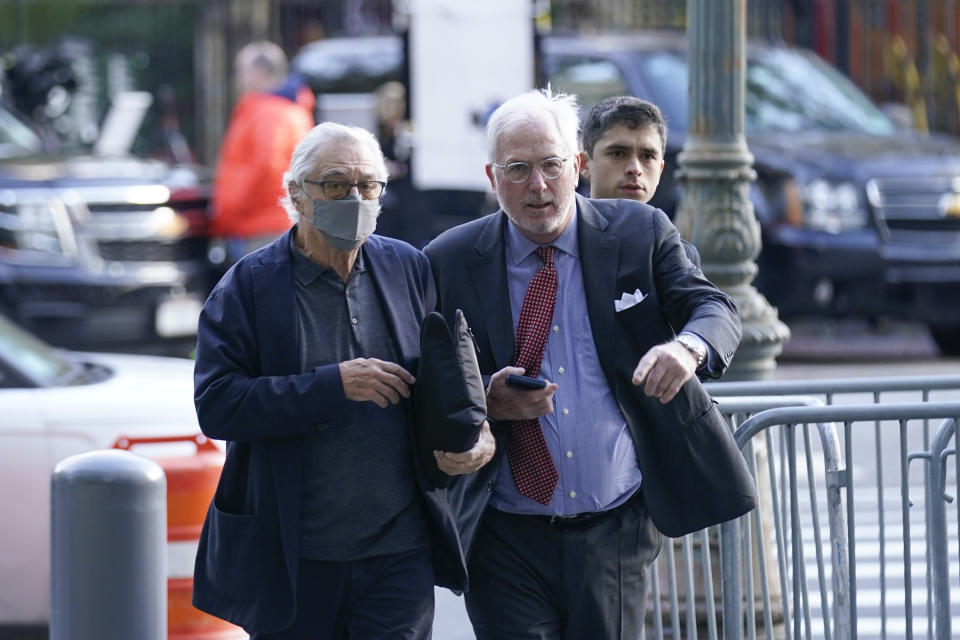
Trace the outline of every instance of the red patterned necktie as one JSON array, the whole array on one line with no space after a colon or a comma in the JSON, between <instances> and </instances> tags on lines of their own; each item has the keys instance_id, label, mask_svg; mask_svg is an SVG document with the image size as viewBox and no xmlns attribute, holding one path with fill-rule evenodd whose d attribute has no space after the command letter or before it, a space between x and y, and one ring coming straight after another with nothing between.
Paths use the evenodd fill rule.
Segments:
<instances>
[{"instance_id":1,"label":"red patterned necktie","mask_svg":"<svg viewBox=\"0 0 960 640\"><path fill-rule=\"evenodd\" d=\"M557 272L554 263L554 246L536 248L536 253L543 263L530 282L523 301L517 329L514 356L514 365L525 369L526 376L537 377L539 373L551 325L557 292ZM520 494L545 505L549 503L558 481L558 473L552 460L538 418L512 421L511 434L507 449L507 456L516 487Z\"/></svg>"}]
</instances>

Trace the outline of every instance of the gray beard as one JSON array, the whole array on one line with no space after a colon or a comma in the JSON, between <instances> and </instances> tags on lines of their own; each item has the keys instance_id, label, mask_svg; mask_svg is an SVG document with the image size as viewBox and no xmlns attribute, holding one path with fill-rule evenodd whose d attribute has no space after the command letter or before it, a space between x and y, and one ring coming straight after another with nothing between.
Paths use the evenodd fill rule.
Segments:
<instances>
[{"instance_id":1,"label":"gray beard","mask_svg":"<svg viewBox=\"0 0 960 640\"><path fill-rule=\"evenodd\" d=\"M505 213L510 221L519 229L535 235L545 235L554 233L561 229L569 216L563 215L559 215L549 218L540 219L531 224L517 216L500 202L500 207Z\"/></svg>"}]
</instances>

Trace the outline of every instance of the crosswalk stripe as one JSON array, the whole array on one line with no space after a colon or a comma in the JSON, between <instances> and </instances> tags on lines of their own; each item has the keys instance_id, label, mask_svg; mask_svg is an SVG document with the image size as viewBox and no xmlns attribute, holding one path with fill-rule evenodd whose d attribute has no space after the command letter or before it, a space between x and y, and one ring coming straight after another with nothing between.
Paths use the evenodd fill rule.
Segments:
<instances>
[{"instance_id":1,"label":"crosswalk stripe","mask_svg":"<svg viewBox=\"0 0 960 640\"><path fill-rule=\"evenodd\" d=\"M870 562L862 563L858 561L856 567L856 575L858 580L879 578L881 565L877 562ZM886 579L902 579L905 575L903 562L887 563L885 573ZM911 566L911 577L913 581L926 579L926 565L914 562ZM815 562L808 562L806 568L806 574L809 580L815 580L817 575L817 567ZM960 565L955 561L950 563L949 572L950 576L957 576ZM830 580L832 575L830 563L825 563L824 568L825 579Z\"/></svg>"},{"instance_id":2,"label":"crosswalk stripe","mask_svg":"<svg viewBox=\"0 0 960 640\"><path fill-rule=\"evenodd\" d=\"M881 546L878 540L874 541L858 539L854 541L855 550L858 558L870 558L879 561ZM902 561L904 554L902 541L888 539L884 547L884 556L888 562L895 561ZM927 545L925 540L913 538L910 547L910 557L915 562L925 562ZM811 538L804 539L802 549L805 558L816 559L816 546ZM948 558L956 559L959 555L955 544L952 549L947 545ZM829 555L825 548L824 553L825 558ZM830 539L825 537L822 541L826 542Z\"/></svg>"},{"instance_id":3,"label":"crosswalk stripe","mask_svg":"<svg viewBox=\"0 0 960 640\"><path fill-rule=\"evenodd\" d=\"M858 612L862 614L869 613L870 608L877 608L876 614L879 615L882 594L880 589L858 589L856 596ZM895 609L902 615L903 607L905 601L906 591L900 587L893 589L886 589L886 601L888 612ZM927 591L923 588L915 588L911 590L912 598L915 607L926 602L927 598ZM819 591L815 589L808 589L810 607L819 607L821 602ZM951 593L951 603L953 607L960 607L960 593ZM828 590L828 601L832 600Z\"/></svg>"}]
</instances>

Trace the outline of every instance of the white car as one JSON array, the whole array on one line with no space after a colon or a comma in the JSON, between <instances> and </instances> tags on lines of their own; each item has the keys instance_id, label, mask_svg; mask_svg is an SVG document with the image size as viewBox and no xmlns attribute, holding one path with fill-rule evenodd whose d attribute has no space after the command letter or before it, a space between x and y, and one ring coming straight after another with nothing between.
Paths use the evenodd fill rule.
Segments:
<instances>
[{"instance_id":1,"label":"white car","mask_svg":"<svg viewBox=\"0 0 960 640\"><path fill-rule=\"evenodd\" d=\"M192 360L151 356L82 353L54 350L0 315L0 515L0 631L9 627L44 628L50 623L50 475L56 463L76 453L112 447L122 437L189 436L200 432L193 403ZM172 450L150 451L145 447L143 453L151 457L178 456ZM188 566L168 569L192 575L192 556Z\"/></svg>"}]
</instances>

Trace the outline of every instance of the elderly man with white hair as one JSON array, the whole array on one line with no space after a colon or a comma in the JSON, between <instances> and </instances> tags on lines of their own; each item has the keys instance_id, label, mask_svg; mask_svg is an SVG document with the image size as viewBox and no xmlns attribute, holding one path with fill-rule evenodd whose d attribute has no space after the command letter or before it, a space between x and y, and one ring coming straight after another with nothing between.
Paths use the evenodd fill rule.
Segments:
<instances>
[{"instance_id":1,"label":"elderly man with white hair","mask_svg":"<svg viewBox=\"0 0 960 640\"><path fill-rule=\"evenodd\" d=\"M374 234L388 172L377 139L363 129L325 122L311 130L295 149L283 182L283 202L295 226L273 243L243 258L227 272L208 298L200 318L195 373L195 400L200 426L207 436L228 441L226 463L203 529L195 568L194 605L245 628L254 640L272 638L430 638L434 607L433 584L462 589L465 583L465 562L448 504L424 482L413 439L409 404L423 318L435 305L434 280L425 256L407 243ZM456 473L469 473L488 461L493 453L493 439L486 427L473 453L458 456Z\"/></svg>"},{"instance_id":2,"label":"elderly man with white hair","mask_svg":"<svg viewBox=\"0 0 960 640\"><path fill-rule=\"evenodd\" d=\"M486 403L501 453L477 473L457 478L449 490L483 517L461 525L469 555L470 584L466 596L467 611L479 640L635 639L643 634L645 590L662 535L677 536L741 515L754 507L756 492L750 473L726 426L695 374L716 378L728 367L742 332L735 302L709 282L683 250L678 232L662 211L631 200L591 200L575 193L580 166L576 99L547 90L530 92L508 99L489 119L487 174L501 210L443 233L425 248L437 279L441 312L451 317L458 308L471 320L481 374L490 375Z\"/></svg>"}]
</instances>

